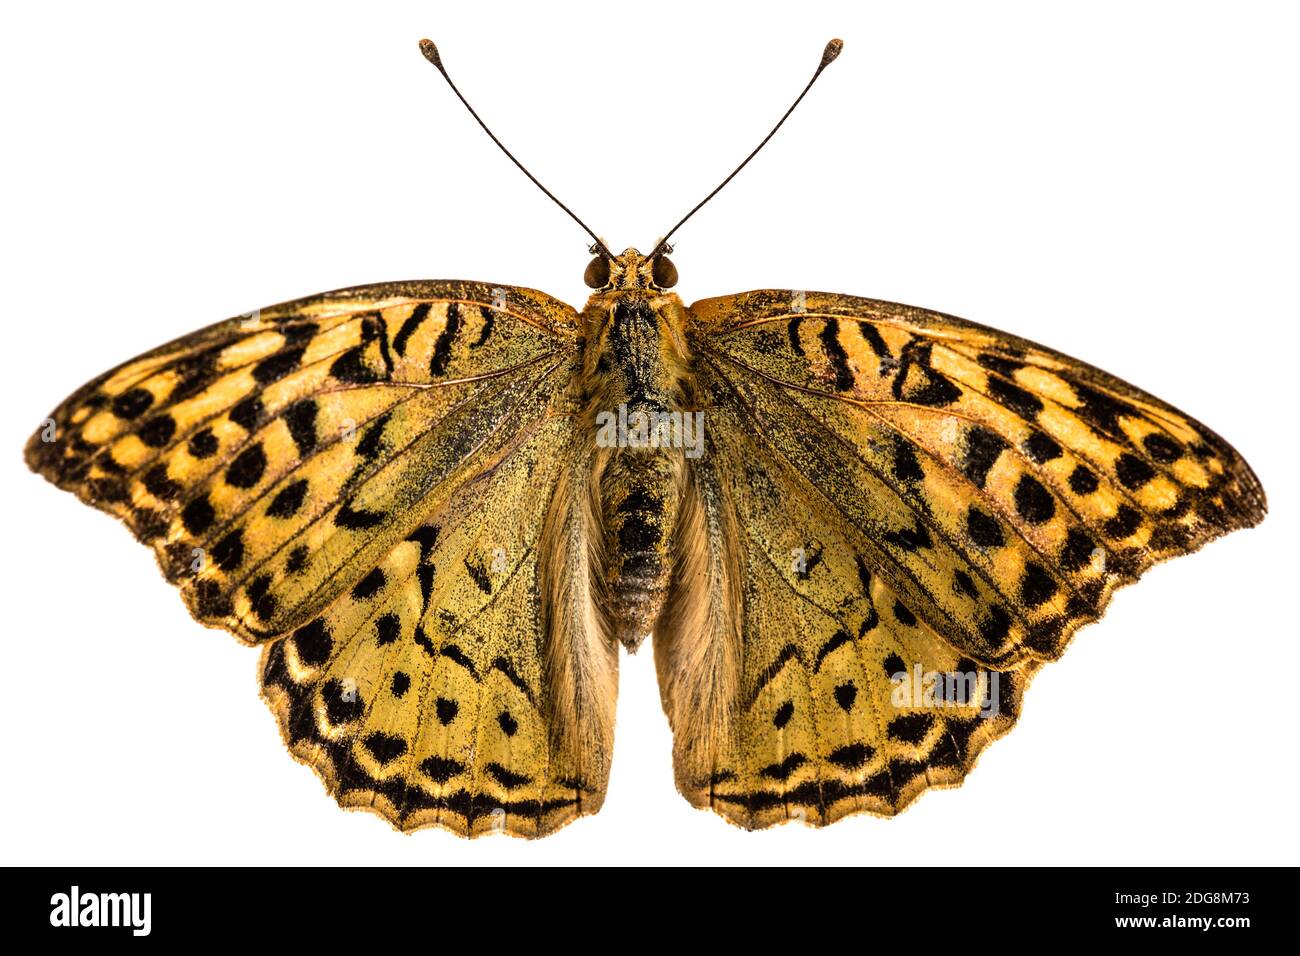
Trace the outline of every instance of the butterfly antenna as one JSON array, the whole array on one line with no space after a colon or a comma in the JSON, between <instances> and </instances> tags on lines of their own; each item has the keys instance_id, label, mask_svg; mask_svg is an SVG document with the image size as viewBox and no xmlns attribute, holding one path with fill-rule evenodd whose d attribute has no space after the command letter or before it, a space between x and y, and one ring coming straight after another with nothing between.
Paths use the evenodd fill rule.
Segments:
<instances>
[{"instance_id":1,"label":"butterfly antenna","mask_svg":"<svg viewBox=\"0 0 1300 956\"><path fill-rule=\"evenodd\" d=\"M837 58L843 47L843 41L839 39L831 39L825 46L821 60L813 75L801 93L768 134L748 156L741 162L739 166L702 200L695 206L664 235L646 258L649 259L668 249L668 241L677 230L720 191L744 168L775 134L799 104L828 65Z\"/></svg>"},{"instance_id":2,"label":"butterfly antenna","mask_svg":"<svg viewBox=\"0 0 1300 956\"><path fill-rule=\"evenodd\" d=\"M510 152L485 123L461 93L452 80L442 62L436 45L430 39L421 39L420 48L425 58L435 66L442 75L452 90L473 117L492 140L513 163L549 198L575 221L594 241L593 252L598 251L608 258L615 258L604 243L581 219L549 190Z\"/></svg>"}]
</instances>

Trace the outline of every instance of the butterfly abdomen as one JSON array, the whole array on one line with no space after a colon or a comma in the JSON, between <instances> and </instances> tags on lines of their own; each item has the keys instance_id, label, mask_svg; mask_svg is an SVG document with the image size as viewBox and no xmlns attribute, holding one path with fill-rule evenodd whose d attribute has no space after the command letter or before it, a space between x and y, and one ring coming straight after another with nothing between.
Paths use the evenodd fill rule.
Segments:
<instances>
[{"instance_id":1,"label":"butterfly abdomen","mask_svg":"<svg viewBox=\"0 0 1300 956\"><path fill-rule=\"evenodd\" d=\"M638 455L621 452L610 459L599 486L606 567L608 606L606 612L614 635L633 652L653 629L663 609L670 582L672 543L677 521L680 496L680 464L663 455Z\"/></svg>"},{"instance_id":2,"label":"butterfly abdomen","mask_svg":"<svg viewBox=\"0 0 1300 956\"><path fill-rule=\"evenodd\" d=\"M614 635L633 651L653 629L662 612L671 579L674 535L682 496L686 453L702 436L687 398L692 391L688 357L681 334L684 311L677 296L615 293L594 297L587 310L588 332L584 366L587 389L588 426L594 431L593 509L603 547L605 612Z\"/></svg>"}]
</instances>

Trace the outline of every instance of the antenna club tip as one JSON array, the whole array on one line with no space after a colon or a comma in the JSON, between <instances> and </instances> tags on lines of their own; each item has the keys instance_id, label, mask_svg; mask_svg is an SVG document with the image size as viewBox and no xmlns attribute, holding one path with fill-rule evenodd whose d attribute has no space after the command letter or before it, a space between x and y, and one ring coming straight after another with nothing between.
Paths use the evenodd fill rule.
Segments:
<instances>
[{"instance_id":1,"label":"antenna club tip","mask_svg":"<svg viewBox=\"0 0 1300 956\"><path fill-rule=\"evenodd\" d=\"M435 44L430 40L426 38L419 41L420 49L425 58L441 71L443 68L439 52Z\"/></svg>"},{"instance_id":2,"label":"antenna club tip","mask_svg":"<svg viewBox=\"0 0 1300 956\"><path fill-rule=\"evenodd\" d=\"M827 44L822 55L821 66L823 69L837 58L843 49L843 40L836 38L830 40Z\"/></svg>"}]
</instances>

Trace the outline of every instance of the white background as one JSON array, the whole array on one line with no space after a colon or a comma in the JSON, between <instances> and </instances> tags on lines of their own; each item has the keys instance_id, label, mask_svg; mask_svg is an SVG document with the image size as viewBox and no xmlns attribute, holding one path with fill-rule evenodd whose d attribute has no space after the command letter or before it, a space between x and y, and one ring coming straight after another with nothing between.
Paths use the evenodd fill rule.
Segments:
<instances>
[{"instance_id":1,"label":"white background","mask_svg":"<svg viewBox=\"0 0 1300 956\"><path fill-rule=\"evenodd\" d=\"M1107 3L711 4L396 4L22 5L3 14L3 227L3 709L0 850L6 863L905 863L1296 863L1296 350L1297 180L1295 15L1282 4ZM59 399L110 365L219 318L321 290L385 279L462 278L534 286L581 305L587 238L497 153L416 48L431 35L458 84L516 155L616 248L647 246L751 150L801 87L832 35L846 48L769 148L676 238L684 300L768 286L823 289L920 304L1022 334L1102 366L1190 412L1227 437L1253 463L1272 499L1267 522L1151 572L1032 684L1019 728L989 749L962 789L928 793L898 819L852 818L820 832L793 825L751 835L689 805L673 790L669 739L648 654L624 659L615 762L605 810L541 842L398 833L373 815L341 812L310 770L289 759L255 685L256 652L192 621L148 554L117 524L25 471L21 444Z\"/></svg>"}]
</instances>

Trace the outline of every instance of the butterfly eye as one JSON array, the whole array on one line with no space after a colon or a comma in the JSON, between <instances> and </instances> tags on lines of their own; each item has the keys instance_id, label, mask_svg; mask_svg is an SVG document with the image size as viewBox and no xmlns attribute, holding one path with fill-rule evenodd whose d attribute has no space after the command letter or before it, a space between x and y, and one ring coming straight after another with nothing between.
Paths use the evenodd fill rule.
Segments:
<instances>
[{"instance_id":1,"label":"butterfly eye","mask_svg":"<svg viewBox=\"0 0 1300 956\"><path fill-rule=\"evenodd\" d=\"M661 288L671 288L678 283L678 275L675 265L665 256L661 255L655 258L652 268L652 277L655 284Z\"/></svg>"},{"instance_id":2,"label":"butterfly eye","mask_svg":"<svg viewBox=\"0 0 1300 956\"><path fill-rule=\"evenodd\" d=\"M608 284L610 273L609 261L604 256L597 256L590 261L584 273L584 281L587 286L594 289L603 287Z\"/></svg>"}]
</instances>

